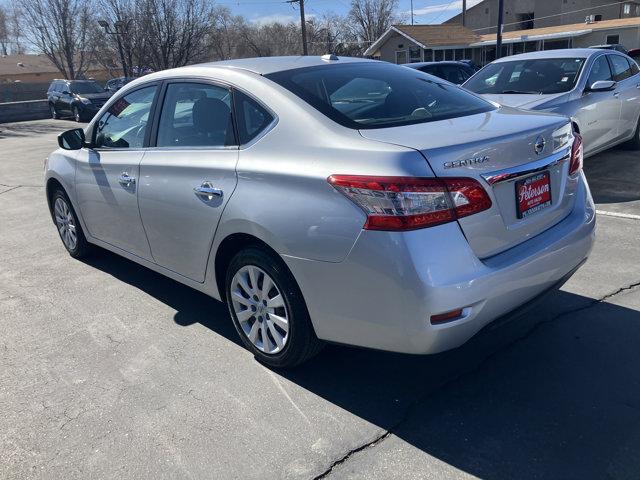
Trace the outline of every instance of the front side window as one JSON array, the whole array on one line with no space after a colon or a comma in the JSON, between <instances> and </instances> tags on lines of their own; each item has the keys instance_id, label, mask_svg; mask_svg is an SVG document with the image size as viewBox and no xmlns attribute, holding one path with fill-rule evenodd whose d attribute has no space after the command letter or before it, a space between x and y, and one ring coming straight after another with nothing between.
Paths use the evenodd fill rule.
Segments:
<instances>
[{"instance_id":1,"label":"front side window","mask_svg":"<svg viewBox=\"0 0 640 480\"><path fill-rule=\"evenodd\" d=\"M95 142L96 148L143 148L151 108L157 87L155 85L136 90L116 100L101 117L96 125Z\"/></svg>"},{"instance_id":2,"label":"front side window","mask_svg":"<svg viewBox=\"0 0 640 480\"><path fill-rule=\"evenodd\" d=\"M495 109L493 105L455 86L438 81L416 69L396 66L380 62L374 63L318 66L278 72L266 76L289 90L325 115L343 126L356 129L383 128L442 120L485 112Z\"/></svg>"},{"instance_id":3,"label":"front side window","mask_svg":"<svg viewBox=\"0 0 640 480\"><path fill-rule=\"evenodd\" d=\"M594 63L590 74L587 83L588 87L592 86L596 81L609 81L613 80L613 78L609 63L606 58L606 55L602 55L596 59Z\"/></svg>"},{"instance_id":4,"label":"front side window","mask_svg":"<svg viewBox=\"0 0 640 480\"><path fill-rule=\"evenodd\" d=\"M613 72L614 80L617 81L621 81L632 76L631 66L624 56L614 54L610 54L609 58Z\"/></svg>"},{"instance_id":5,"label":"front side window","mask_svg":"<svg viewBox=\"0 0 640 480\"><path fill-rule=\"evenodd\" d=\"M551 58L507 61L490 64L473 77L464 86L468 89L479 94L550 94L568 92L574 88L584 63L585 58Z\"/></svg>"},{"instance_id":6,"label":"front side window","mask_svg":"<svg viewBox=\"0 0 640 480\"><path fill-rule=\"evenodd\" d=\"M156 147L185 147L190 146L223 147L235 144L231 112L231 94L227 88L209 84L185 83L170 83L167 88L160 118Z\"/></svg>"},{"instance_id":7,"label":"front side window","mask_svg":"<svg viewBox=\"0 0 640 480\"><path fill-rule=\"evenodd\" d=\"M245 144L251 141L270 125L274 118L266 109L257 102L245 94L239 91L235 91L234 95L235 109L237 116L237 121L240 144Z\"/></svg>"}]
</instances>

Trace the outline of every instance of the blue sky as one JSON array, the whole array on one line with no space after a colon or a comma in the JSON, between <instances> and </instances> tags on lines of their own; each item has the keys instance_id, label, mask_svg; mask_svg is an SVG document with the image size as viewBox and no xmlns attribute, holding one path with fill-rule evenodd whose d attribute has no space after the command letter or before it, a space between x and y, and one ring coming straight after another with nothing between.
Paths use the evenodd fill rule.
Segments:
<instances>
[{"instance_id":1,"label":"blue sky","mask_svg":"<svg viewBox=\"0 0 640 480\"><path fill-rule=\"evenodd\" d=\"M277 20L282 21L297 20L299 16L298 9L283 1L273 0L218 0L215 4L228 6L236 14L242 14L250 20L256 22L267 22ZM461 11L462 0L449 1L445 0L414 0L414 13L415 23L440 23L450 18ZM349 10L350 0L305 0L305 10L308 15L321 16L325 13L334 12L342 15ZM399 0L399 10L406 13L409 19L410 0ZM468 6L476 4L480 0L468 0Z\"/></svg>"}]
</instances>

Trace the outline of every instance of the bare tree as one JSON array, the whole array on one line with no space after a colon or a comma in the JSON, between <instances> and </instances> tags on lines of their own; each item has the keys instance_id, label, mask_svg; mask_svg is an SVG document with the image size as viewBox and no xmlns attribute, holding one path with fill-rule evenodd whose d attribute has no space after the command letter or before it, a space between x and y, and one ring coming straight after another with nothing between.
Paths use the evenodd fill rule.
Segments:
<instances>
[{"instance_id":1,"label":"bare tree","mask_svg":"<svg viewBox=\"0 0 640 480\"><path fill-rule=\"evenodd\" d=\"M9 51L9 30L7 14L4 7L0 4L0 53L3 55L8 55Z\"/></svg>"},{"instance_id":2,"label":"bare tree","mask_svg":"<svg viewBox=\"0 0 640 480\"><path fill-rule=\"evenodd\" d=\"M148 52L148 56L151 67L156 70L179 67L201 60L206 56L208 49L206 40L212 28L212 10L206 0L143 0L143 9L145 32L151 47Z\"/></svg>"},{"instance_id":3,"label":"bare tree","mask_svg":"<svg viewBox=\"0 0 640 480\"><path fill-rule=\"evenodd\" d=\"M25 35L35 48L45 55L67 79L81 78L88 68L92 56L93 42L92 34L95 30L95 23L92 16L91 6L88 0L22 0L24 15Z\"/></svg>"},{"instance_id":4,"label":"bare tree","mask_svg":"<svg viewBox=\"0 0 640 480\"><path fill-rule=\"evenodd\" d=\"M23 42L20 18L20 10L16 4L6 6L0 5L0 54L4 55L24 53L25 50Z\"/></svg>"},{"instance_id":5,"label":"bare tree","mask_svg":"<svg viewBox=\"0 0 640 480\"><path fill-rule=\"evenodd\" d=\"M360 40L369 44L378 39L397 19L396 12L398 0L352 0L348 18L353 24L355 32Z\"/></svg>"}]
</instances>

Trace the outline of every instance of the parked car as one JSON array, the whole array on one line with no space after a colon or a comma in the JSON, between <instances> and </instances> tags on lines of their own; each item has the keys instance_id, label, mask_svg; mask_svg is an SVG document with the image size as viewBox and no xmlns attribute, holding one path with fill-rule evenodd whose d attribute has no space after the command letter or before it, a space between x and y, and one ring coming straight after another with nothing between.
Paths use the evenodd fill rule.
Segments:
<instances>
[{"instance_id":1,"label":"parked car","mask_svg":"<svg viewBox=\"0 0 640 480\"><path fill-rule=\"evenodd\" d=\"M117 91L125 85L134 79L133 77L127 77L121 76L123 77L119 77L111 79L106 82L104 90L109 92L111 95Z\"/></svg>"},{"instance_id":2,"label":"parked car","mask_svg":"<svg viewBox=\"0 0 640 480\"><path fill-rule=\"evenodd\" d=\"M574 127L583 136L585 157L627 141L633 149L640 149L639 125L640 117L640 98L637 93L640 86L640 68L630 57L613 50L577 49L532 52L500 59L485 67L466 82L463 87L500 104L532 110L559 113L571 117Z\"/></svg>"},{"instance_id":3,"label":"parked car","mask_svg":"<svg viewBox=\"0 0 640 480\"><path fill-rule=\"evenodd\" d=\"M627 52L627 48L620 44L604 44L602 45L597 45L591 46L588 48L599 49L613 50L626 54Z\"/></svg>"},{"instance_id":4,"label":"parked car","mask_svg":"<svg viewBox=\"0 0 640 480\"><path fill-rule=\"evenodd\" d=\"M628 51L627 55L637 62L638 63L640 60L640 48L636 48L638 49L632 49Z\"/></svg>"},{"instance_id":5,"label":"parked car","mask_svg":"<svg viewBox=\"0 0 640 480\"><path fill-rule=\"evenodd\" d=\"M50 111L52 118L56 119L66 115L71 115L78 122L89 120L104 104L110 95L94 81L90 80L70 80L58 79L52 81L47 92L47 98Z\"/></svg>"},{"instance_id":6,"label":"parked car","mask_svg":"<svg viewBox=\"0 0 640 480\"><path fill-rule=\"evenodd\" d=\"M452 83L459 85L463 83L476 72L468 63L456 61L441 61L439 62L423 62L404 64L405 67L413 68L446 80Z\"/></svg>"},{"instance_id":7,"label":"parked car","mask_svg":"<svg viewBox=\"0 0 640 480\"><path fill-rule=\"evenodd\" d=\"M85 256L93 243L228 303L233 323L246 347L261 361L276 368L296 365L316 353L325 341L410 353L433 353L457 347L490 322L539 297L569 277L586 259L594 242L595 210L583 172L581 139L566 117L500 107L451 84L398 65L363 59L308 56L233 60L158 72L133 81L115 94L85 129L69 130L59 136L60 148L47 157L45 180L48 205L64 246L72 257Z\"/></svg>"}]
</instances>

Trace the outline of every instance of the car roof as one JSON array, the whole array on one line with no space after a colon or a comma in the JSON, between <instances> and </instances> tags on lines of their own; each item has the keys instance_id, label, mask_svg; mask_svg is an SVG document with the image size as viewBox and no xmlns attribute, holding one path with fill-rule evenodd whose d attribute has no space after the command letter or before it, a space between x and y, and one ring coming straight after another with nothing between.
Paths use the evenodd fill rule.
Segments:
<instances>
[{"instance_id":1,"label":"car roof","mask_svg":"<svg viewBox=\"0 0 640 480\"><path fill-rule=\"evenodd\" d=\"M371 63L378 62L377 60L349 57L334 57L338 60L332 60L324 59L320 56L280 56L278 57L264 57L240 59L229 60L199 64L193 66L202 67L221 67L234 68L246 70L259 74L264 75L281 71L290 70L299 68L332 64L333 65L352 63Z\"/></svg>"},{"instance_id":2,"label":"car roof","mask_svg":"<svg viewBox=\"0 0 640 480\"><path fill-rule=\"evenodd\" d=\"M601 54L602 50L587 48L577 48L573 49L568 49L546 50L526 53L509 56L494 61L494 63L517 60L539 59L548 58L566 58L570 57L577 58L587 58L593 55Z\"/></svg>"}]
</instances>

